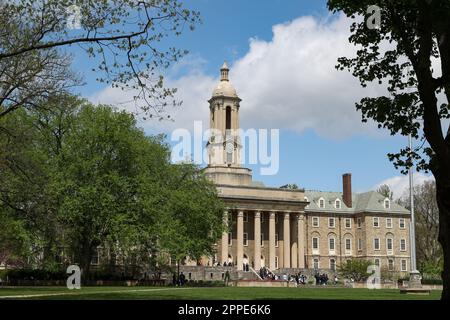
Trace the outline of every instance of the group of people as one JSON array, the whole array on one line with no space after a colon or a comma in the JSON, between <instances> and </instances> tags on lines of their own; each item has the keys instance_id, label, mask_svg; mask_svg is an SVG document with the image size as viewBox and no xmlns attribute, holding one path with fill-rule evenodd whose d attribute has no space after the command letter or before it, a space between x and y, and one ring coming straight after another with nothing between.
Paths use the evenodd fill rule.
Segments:
<instances>
[{"instance_id":1,"label":"group of people","mask_svg":"<svg viewBox=\"0 0 450 320\"><path fill-rule=\"evenodd\" d=\"M263 267L259 270L259 274L262 280L267 280L265 279L272 280L278 280L283 281L294 282L298 285L306 285L308 282L308 277L301 272L293 275L286 274L280 275L275 274L265 267ZM328 274L325 273L321 274L317 273L314 276L316 285L328 285L330 280ZM336 284L338 281L337 274L334 277L334 283Z\"/></svg>"},{"instance_id":2,"label":"group of people","mask_svg":"<svg viewBox=\"0 0 450 320\"><path fill-rule=\"evenodd\" d=\"M301 273L300 271L298 274L290 275L286 274L280 275L275 274L265 267L263 267L259 270L259 274L261 278L261 279L265 280L265 279L278 281L277 280L289 282L294 282L298 285L303 285L307 283L307 276Z\"/></svg>"},{"instance_id":3,"label":"group of people","mask_svg":"<svg viewBox=\"0 0 450 320\"><path fill-rule=\"evenodd\" d=\"M316 285L327 285L329 280L328 274L324 273L322 274L316 273L314 276L316 281ZM337 275L335 275L334 278L334 283L336 284L338 281Z\"/></svg>"},{"instance_id":4,"label":"group of people","mask_svg":"<svg viewBox=\"0 0 450 320\"><path fill-rule=\"evenodd\" d=\"M274 280L273 277L276 276L265 267L261 267L259 271L260 278L264 280L265 279L270 279Z\"/></svg>"},{"instance_id":5,"label":"group of people","mask_svg":"<svg viewBox=\"0 0 450 320\"><path fill-rule=\"evenodd\" d=\"M178 277L175 273L173 274L172 283L175 286L184 286L186 282L186 278L182 271Z\"/></svg>"}]
</instances>

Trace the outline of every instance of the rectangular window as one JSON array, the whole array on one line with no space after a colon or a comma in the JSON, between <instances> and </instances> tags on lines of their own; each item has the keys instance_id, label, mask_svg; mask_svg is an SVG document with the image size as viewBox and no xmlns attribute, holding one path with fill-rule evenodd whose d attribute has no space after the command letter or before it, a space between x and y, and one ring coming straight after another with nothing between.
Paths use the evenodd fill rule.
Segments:
<instances>
[{"instance_id":1,"label":"rectangular window","mask_svg":"<svg viewBox=\"0 0 450 320\"><path fill-rule=\"evenodd\" d=\"M319 251L319 238L315 237L313 238L312 239L312 248L314 253L318 253Z\"/></svg>"},{"instance_id":2,"label":"rectangular window","mask_svg":"<svg viewBox=\"0 0 450 320\"><path fill-rule=\"evenodd\" d=\"M379 217L373 217L373 227L378 228L379 226Z\"/></svg>"},{"instance_id":3,"label":"rectangular window","mask_svg":"<svg viewBox=\"0 0 450 320\"><path fill-rule=\"evenodd\" d=\"M392 218L386 218L386 228L390 228L388 229L392 228Z\"/></svg>"},{"instance_id":4,"label":"rectangular window","mask_svg":"<svg viewBox=\"0 0 450 320\"><path fill-rule=\"evenodd\" d=\"M406 239L400 239L400 251L404 251L402 252L406 251Z\"/></svg>"},{"instance_id":5,"label":"rectangular window","mask_svg":"<svg viewBox=\"0 0 450 320\"><path fill-rule=\"evenodd\" d=\"M362 219L361 218L357 218L357 228L361 228L362 226Z\"/></svg>"},{"instance_id":6,"label":"rectangular window","mask_svg":"<svg viewBox=\"0 0 450 320\"><path fill-rule=\"evenodd\" d=\"M374 238L374 250L380 250L380 239L378 238Z\"/></svg>"},{"instance_id":7,"label":"rectangular window","mask_svg":"<svg viewBox=\"0 0 450 320\"><path fill-rule=\"evenodd\" d=\"M394 261L393 259L389 259L388 262L388 270L390 271L394 271Z\"/></svg>"},{"instance_id":8,"label":"rectangular window","mask_svg":"<svg viewBox=\"0 0 450 320\"><path fill-rule=\"evenodd\" d=\"M405 229L406 225L405 224L405 220L404 218L400 218L399 221L399 228L401 229Z\"/></svg>"},{"instance_id":9,"label":"rectangular window","mask_svg":"<svg viewBox=\"0 0 450 320\"><path fill-rule=\"evenodd\" d=\"M336 269L336 264L335 259L330 259L330 269L333 271L337 270Z\"/></svg>"},{"instance_id":10,"label":"rectangular window","mask_svg":"<svg viewBox=\"0 0 450 320\"><path fill-rule=\"evenodd\" d=\"M347 239L349 238L345 239L345 253L347 254L351 254L352 252L351 239Z\"/></svg>"},{"instance_id":11,"label":"rectangular window","mask_svg":"<svg viewBox=\"0 0 450 320\"><path fill-rule=\"evenodd\" d=\"M232 246L232 234L230 231L228 234L228 245L231 246Z\"/></svg>"},{"instance_id":12,"label":"rectangular window","mask_svg":"<svg viewBox=\"0 0 450 320\"><path fill-rule=\"evenodd\" d=\"M264 235L265 234L261 233L261 237L260 242L261 240L260 245L262 247L264 247Z\"/></svg>"},{"instance_id":13,"label":"rectangular window","mask_svg":"<svg viewBox=\"0 0 450 320\"><path fill-rule=\"evenodd\" d=\"M248 246L248 233L243 233L243 244L244 246Z\"/></svg>"},{"instance_id":14,"label":"rectangular window","mask_svg":"<svg viewBox=\"0 0 450 320\"><path fill-rule=\"evenodd\" d=\"M406 259L402 259L401 262L401 271L407 271L407 261Z\"/></svg>"},{"instance_id":15,"label":"rectangular window","mask_svg":"<svg viewBox=\"0 0 450 320\"><path fill-rule=\"evenodd\" d=\"M319 207L321 208L325 208L325 201L322 199L320 199L319 202Z\"/></svg>"},{"instance_id":16,"label":"rectangular window","mask_svg":"<svg viewBox=\"0 0 450 320\"><path fill-rule=\"evenodd\" d=\"M315 269L319 269L319 259L315 258L314 260L313 258L313 268Z\"/></svg>"},{"instance_id":17,"label":"rectangular window","mask_svg":"<svg viewBox=\"0 0 450 320\"><path fill-rule=\"evenodd\" d=\"M335 226L335 218L328 218L329 229L330 228L334 228Z\"/></svg>"},{"instance_id":18,"label":"rectangular window","mask_svg":"<svg viewBox=\"0 0 450 320\"><path fill-rule=\"evenodd\" d=\"M362 251L362 240L360 237L358 240L358 251Z\"/></svg>"},{"instance_id":19,"label":"rectangular window","mask_svg":"<svg viewBox=\"0 0 450 320\"><path fill-rule=\"evenodd\" d=\"M388 254L392 254L393 252L393 239L391 238L387 238L386 241L387 252Z\"/></svg>"},{"instance_id":20,"label":"rectangular window","mask_svg":"<svg viewBox=\"0 0 450 320\"><path fill-rule=\"evenodd\" d=\"M376 266L380 266L380 259L376 258L375 260L374 258L374 263Z\"/></svg>"},{"instance_id":21,"label":"rectangular window","mask_svg":"<svg viewBox=\"0 0 450 320\"><path fill-rule=\"evenodd\" d=\"M319 227L319 217L312 217L312 226L315 227Z\"/></svg>"},{"instance_id":22,"label":"rectangular window","mask_svg":"<svg viewBox=\"0 0 450 320\"><path fill-rule=\"evenodd\" d=\"M279 243L279 238L277 232L275 235L275 247L278 247Z\"/></svg>"},{"instance_id":23,"label":"rectangular window","mask_svg":"<svg viewBox=\"0 0 450 320\"><path fill-rule=\"evenodd\" d=\"M94 249L94 251L91 258L91 264L94 265L98 265L99 263L99 251L98 249Z\"/></svg>"},{"instance_id":24,"label":"rectangular window","mask_svg":"<svg viewBox=\"0 0 450 320\"><path fill-rule=\"evenodd\" d=\"M333 238L329 238L329 251L334 253L335 249L335 239Z\"/></svg>"},{"instance_id":25,"label":"rectangular window","mask_svg":"<svg viewBox=\"0 0 450 320\"><path fill-rule=\"evenodd\" d=\"M345 221L345 228L350 229L351 227L351 220L350 218L346 218Z\"/></svg>"}]
</instances>

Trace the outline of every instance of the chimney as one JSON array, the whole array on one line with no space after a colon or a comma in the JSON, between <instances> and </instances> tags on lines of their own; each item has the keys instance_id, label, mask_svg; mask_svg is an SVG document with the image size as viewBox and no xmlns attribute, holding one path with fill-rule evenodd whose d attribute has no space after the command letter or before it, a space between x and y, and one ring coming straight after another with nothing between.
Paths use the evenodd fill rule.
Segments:
<instances>
[{"instance_id":1,"label":"chimney","mask_svg":"<svg viewBox=\"0 0 450 320\"><path fill-rule=\"evenodd\" d=\"M351 173L346 173L344 174L343 175L343 201L347 207L351 208L352 206L352 196L351 177Z\"/></svg>"}]
</instances>

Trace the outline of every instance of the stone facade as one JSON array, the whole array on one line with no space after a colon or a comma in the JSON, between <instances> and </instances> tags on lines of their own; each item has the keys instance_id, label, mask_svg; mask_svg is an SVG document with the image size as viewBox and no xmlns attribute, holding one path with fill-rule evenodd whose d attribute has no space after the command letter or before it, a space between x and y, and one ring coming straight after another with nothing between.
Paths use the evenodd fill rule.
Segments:
<instances>
[{"instance_id":1,"label":"stone facade","mask_svg":"<svg viewBox=\"0 0 450 320\"><path fill-rule=\"evenodd\" d=\"M219 195L225 203L228 209L224 214L224 221L229 225L229 232L225 232L217 245L217 255L204 260L205 265L231 265L238 272L247 266L256 270L264 266L273 271L306 270L323 270L334 271L340 263L351 258L369 259L390 272L408 272L410 259L409 246L409 212L376 192L357 194L351 192L351 174L344 174L342 192L309 191L302 189L269 188L258 182L252 181L251 170L241 166L241 149L240 138L235 132L239 127L239 112L241 100L228 79L228 68L225 63L221 70L221 80L209 101L210 107L210 125L214 133L207 144L210 163L204 170L207 177L216 183Z\"/></svg>"}]
</instances>

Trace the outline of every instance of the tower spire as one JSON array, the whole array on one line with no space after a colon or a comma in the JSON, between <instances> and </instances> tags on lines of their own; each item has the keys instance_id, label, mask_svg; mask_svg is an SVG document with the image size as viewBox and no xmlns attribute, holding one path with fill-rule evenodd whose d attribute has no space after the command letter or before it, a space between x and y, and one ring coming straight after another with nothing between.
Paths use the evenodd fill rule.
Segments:
<instances>
[{"instance_id":1,"label":"tower spire","mask_svg":"<svg viewBox=\"0 0 450 320\"><path fill-rule=\"evenodd\" d=\"M221 81L229 81L228 77L229 73L229 68L225 60L224 63L220 70L221 72Z\"/></svg>"}]
</instances>

